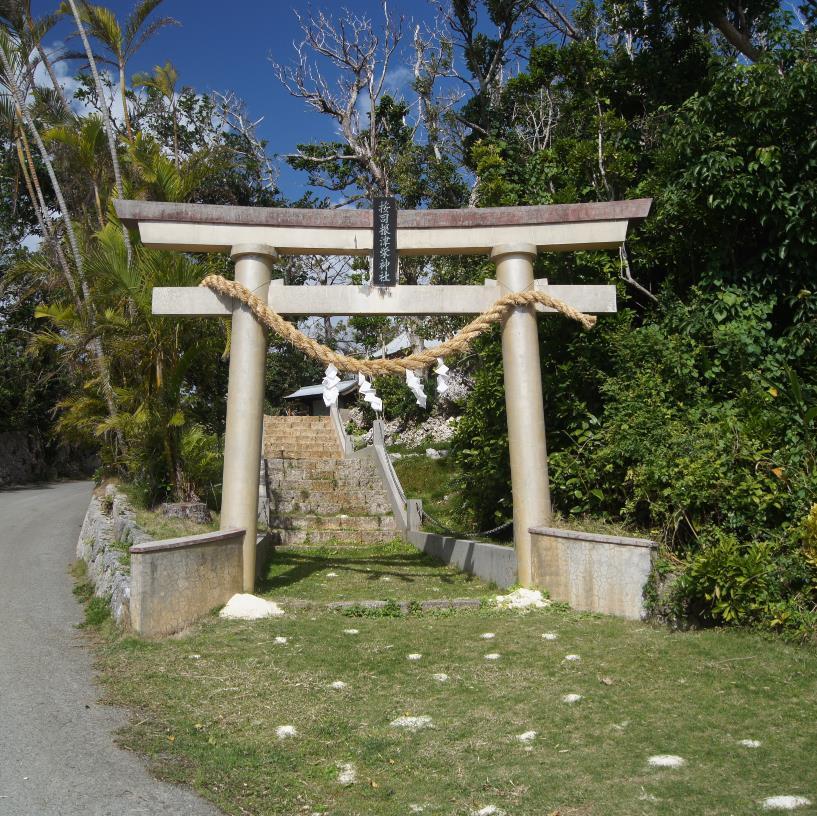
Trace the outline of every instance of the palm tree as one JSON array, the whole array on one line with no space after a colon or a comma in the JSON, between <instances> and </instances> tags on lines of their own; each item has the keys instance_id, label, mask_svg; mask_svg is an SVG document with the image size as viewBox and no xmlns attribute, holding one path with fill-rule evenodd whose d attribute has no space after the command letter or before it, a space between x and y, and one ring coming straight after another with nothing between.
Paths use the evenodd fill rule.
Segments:
<instances>
[{"instance_id":1,"label":"palm tree","mask_svg":"<svg viewBox=\"0 0 817 816\"><path fill-rule=\"evenodd\" d=\"M174 159L177 169L180 165L178 146L178 110L176 92L176 86L178 79L178 73L173 65L169 61L163 66L154 66L153 75L142 73L133 76L133 85L151 88L158 92L167 101L173 124L173 141Z\"/></svg>"},{"instance_id":2,"label":"palm tree","mask_svg":"<svg viewBox=\"0 0 817 816\"><path fill-rule=\"evenodd\" d=\"M124 190L116 142L110 113L105 102L104 92L93 53L75 0L68 0L68 4L76 22L79 34L83 44L94 81L102 112L114 174L115 192L116 197L122 196ZM132 256L132 247L127 229L123 224L122 229L123 240L127 250L128 261ZM66 8L66 3L62 3L61 10Z\"/></svg>"},{"instance_id":3,"label":"palm tree","mask_svg":"<svg viewBox=\"0 0 817 816\"><path fill-rule=\"evenodd\" d=\"M39 18L34 18L31 11L31 0L0 0L0 19L15 32L16 36L22 41L26 41L30 47L37 51L38 58L45 68L51 81L54 91L57 95L65 112L70 109L67 99L54 71L53 65L42 44L45 34L55 25L59 18L59 13L46 14Z\"/></svg>"},{"instance_id":4,"label":"palm tree","mask_svg":"<svg viewBox=\"0 0 817 816\"><path fill-rule=\"evenodd\" d=\"M105 226L101 188L106 169L109 169L104 157L106 136L103 122L101 117L93 115L85 117L77 117L69 124L52 128L43 134L44 141L48 143L56 142L66 146L90 181L92 188L96 213L100 230Z\"/></svg>"},{"instance_id":5,"label":"palm tree","mask_svg":"<svg viewBox=\"0 0 817 816\"><path fill-rule=\"evenodd\" d=\"M173 17L163 17L147 21L153 11L161 4L162 0L139 0L125 21L124 30L120 25L114 13L106 7L84 3L80 11L84 21L88 24L92 35L104 45L111 53L119 72L119 83L126 129L129 142L134 138L127 105L126 86L126 67L128 62L145 43L151 37L164 27L179 24Z\"/></svg>"},{"instance_id":6,"label":"palm tree","mask_svg":"<svg viewBox=\"0 0 817 816\"><path fill-rule=\"evenodd\" d=\"M0 27L0 81L6 88L14 103L15 111L25 129L29 131L48 175L62 218L74 262L82 298L84 316L92 330L89 344L97 365L100 385L110 416L115 418L117 411L114 391L111 385L109 365L100 339L93 330L96 319L96 313L83 267L82 255L69 211L49 153L46 149L41 135L26 104L25 93L19 79L19 68L25 61L19 51L20 43L14 40ZM118 442L122 443L121 434L117 434Z\"/></svg>"}]
</instances>

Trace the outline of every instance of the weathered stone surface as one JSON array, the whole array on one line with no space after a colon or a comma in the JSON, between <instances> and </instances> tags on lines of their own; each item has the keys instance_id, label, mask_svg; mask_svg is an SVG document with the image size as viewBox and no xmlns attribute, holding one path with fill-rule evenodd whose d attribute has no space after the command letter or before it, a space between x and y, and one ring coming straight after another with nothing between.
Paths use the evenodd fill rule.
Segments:
<instances>
[{"instance_id":1,"label":"weathered stone surface","mask_svg":"<svg viewBox=\"0 0 817 816\"><path fill-rule=\"evenodd\" d=\"M173 503L165 503L160 506L160 512L167 517L188 519L194 522L203 524L211 521L212 517L209 509L205 502L177 502Z\"/></svg>"},{"instance_id":2,"label":"weathered stone surface","mask_svg":"<svg viewBox=\"0 0 817 816\"><path fill-rule=\"evenodd\" d=\"M127 545L151 540L149 536L136 525L133 512L125 496L117 492L113 486L108 486L103 496L93 495L80 532L77 549L77 557L85 561L89 580L94 584L96 596L110 599L111 613L116 623L126 627L130 625L131 576L127 564L126 549Z\"/></svg>"},{"instance_id":3,"label":"weathered stone surface","mask_svg":"<svg viewBox=\"0 0 817 816\"><path fill-rule=\"evenodd\" d=\"M47 470L41 440L34 435L18 432L7 432L0 434L0 486L25 483L34 480L44 478Z\"/></svg>"},{"instance_id":4,"label":"weathered stone surface","mask_svg":"<svg viewBox=\"0 0 817 816\"><path fill-rule=\"evenodd\" d=\"M242 592L242 554L244 529L214 532L174 539L136 544L130 549L132 580L131 617L133 630L146 637L161 637L180 631L216 607L226 603L234 594Z\"/></svg>"},{"instance_id":5,"label":"weathered stone surface","mask_svg":"<svg viewBox=\"0 0 817 816\"><path fill-rule=\"evenodd\" d=\"M345 459L329 417L265 417L264 455L259 490L259 520L269 526L275 544L280 545L327 542L333 539L376 542L390 540L397 534L389 500L374 463L366 459Z\"/></svg>"},{"instance_id":6,"label":"weathered stone surface","mask_svg":"<svg viewBox=\"0 0 817 816\"><path fill-rule=\"evenodd\" d=\"M534 585L548 590L552 599L570 604L575 609L614 615L631 619L640 619L644 617L643 591L651 570L652 562L657 545L649 540L594 534L544 527L533 527L530 531L532 535L532 568Z\"/></svg>"},{"instance_id":7,"label":"weathered stone surface","mask_svg":"<svg viewBox=\"0 0 817 816\"><path fill-rule=\"evenodd\" d=\"M61 477L79 478L90 475L96 466L96 455L87 451L79 451L70 447L48 446L37 433L16 432L0 432L0 487L15 484L22 484Z\"/></svg>"}]
</instances>

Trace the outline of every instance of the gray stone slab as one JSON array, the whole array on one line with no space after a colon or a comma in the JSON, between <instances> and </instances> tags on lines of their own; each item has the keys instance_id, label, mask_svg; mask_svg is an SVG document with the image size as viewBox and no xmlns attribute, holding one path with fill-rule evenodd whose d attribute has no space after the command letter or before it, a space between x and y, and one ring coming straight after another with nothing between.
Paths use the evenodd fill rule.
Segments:
<instances>
[{"instance_id":1,"label":"gray stone slab","mask_svg":"<svg viewBox=\"0 0 817 816\"><path fill-rule=\"evenodd\" d=\"M517 582L517 565L515 552L512 547L459 539L418 531L406 531L406 540L423 552L465 572L502 588L507 588Z\"/></svg>"}]
</instances>

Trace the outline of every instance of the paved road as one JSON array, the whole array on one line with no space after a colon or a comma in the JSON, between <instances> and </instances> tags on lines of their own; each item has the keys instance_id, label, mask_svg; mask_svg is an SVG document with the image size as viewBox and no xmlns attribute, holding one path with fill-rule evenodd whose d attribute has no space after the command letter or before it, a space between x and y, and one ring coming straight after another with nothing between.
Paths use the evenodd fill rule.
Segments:
<instances>
[{"instance_id":1,"label":"paved road","mask_svg":"<svg viewBox=\"0 0 817 816\"><path fill-rule=\"evenodd\" d=\"M216 816L219 812L188 791L153 780L137 757L114 746L113 732L127 720L124 711L97 704L99 689L94 687L91 656L74 627L84 616L72 593L72 580L66 571L74 558L78 534L93 486L87 482L73 482L0 491L0 816L155 816L175 815Z\"/></svg>"}]
</instances>

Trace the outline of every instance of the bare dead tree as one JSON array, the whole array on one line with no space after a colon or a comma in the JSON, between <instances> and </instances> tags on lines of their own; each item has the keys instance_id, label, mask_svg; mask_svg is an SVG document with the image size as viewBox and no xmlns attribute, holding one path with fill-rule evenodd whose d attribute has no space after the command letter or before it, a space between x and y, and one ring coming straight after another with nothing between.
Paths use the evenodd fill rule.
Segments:
<instances>
[{"instance_id":1,"label":"bare dead tree","mask_svg":"<svg viewBox=\"0 0 817 816\"><path fill-rule=\"evenodd\" d=\"M412 65L413 75L413 89L417 98L417 118L415 130L422 128L438 162L446 155L456 155L463 140L453 138L451 124L454 120L452 114L465 95L464 90L451 88L440 89L441 81L456 78L454 63L454 44L438 17L432 27L421 28L418 23L415 27L413 41L414 56Z\"/></svg>"},{"instance_id":2,"label":"bare dead tree","mask_svg":"<svg viewBox=\"0 0 817 816\"><path fill-rule=\"evenodd\" d=\"M534 98L528 100L522 105L515 105L511 118L515 123L515 130L521 141L532 155L550 146L553 129L557 123L559 114L558 107L550 87L541 87Z\"/></svg>"},{"instance_id":3,"label":"bare dead tree","mask_svg":"<svg viewBox=\"0 0 817 816\"><path fill-rule=\"evenodd\" d=\"M469 128L484 135L488 133L488 113L497 99L503 83L505 65L515 56L521 56L525 35L530 32L529 0L511 0L500 5L495 11L495 30L491 37L486 37L478 17L479 0L466 0L457 3L432 0L456 50L461 53L463 66L456 66L453 76L467 87L473 97L482 101L478 115L465 121L461 113L456 113Z\"/></svg>"},{"instance_id":4,"label":"bare dead tree","mask_svg":"<svg viewBox=\"0 0 817 816\"><path fill-rule=\"evenodd\" d=\"M277 188L278 171L256 130L265 117L253 120L248 115L245 102L232 91L224 93L213 92L212 96L216 104L216 108L221 124L240 136L246 147L243 151L238 148L234 150L257 164L260 169L262 185L265 189L273 190Z\"/></svg>"},{"instance_id":5,"label":"bare dead tree","mask_svg":"<svg viewBox=\"0 0 817 816\"><path fill-rule=\"evenodd\" d=\"M554 0L536 0L531 3L530 9L534 17L538 18L545 23L551 34L557 34L564 38L578 42L584 39L583 34L576 28L571 19L570 14L563 4Z\"/></svg>"},{"instance_id":6,"label":"bare dead tree","mask_svg":"<svg viewBox=\"0 0 817 816\"><path fill-rule=\"evenodd\" d=\"M358 183L370 197L377 194L388 195L391 189L389 164L378 143L377 108L384 94L388 71L402 36L402 21L394 21L389 11L388 2L383 2L384 22L379 31L370 18L346 10L340 18L336 19L321 11L296 12L304 38L295 46L297 58L294 64L286 65L273 61L274 73L292 96L302 99L314 109L334 119L346 144L345 148L329 155L318 155L302 152L287 157L317 166L344 161L350 162L360 170ZM333 84L327 79L326 67L339 76Z\"/></svg>"}]
</instances>

